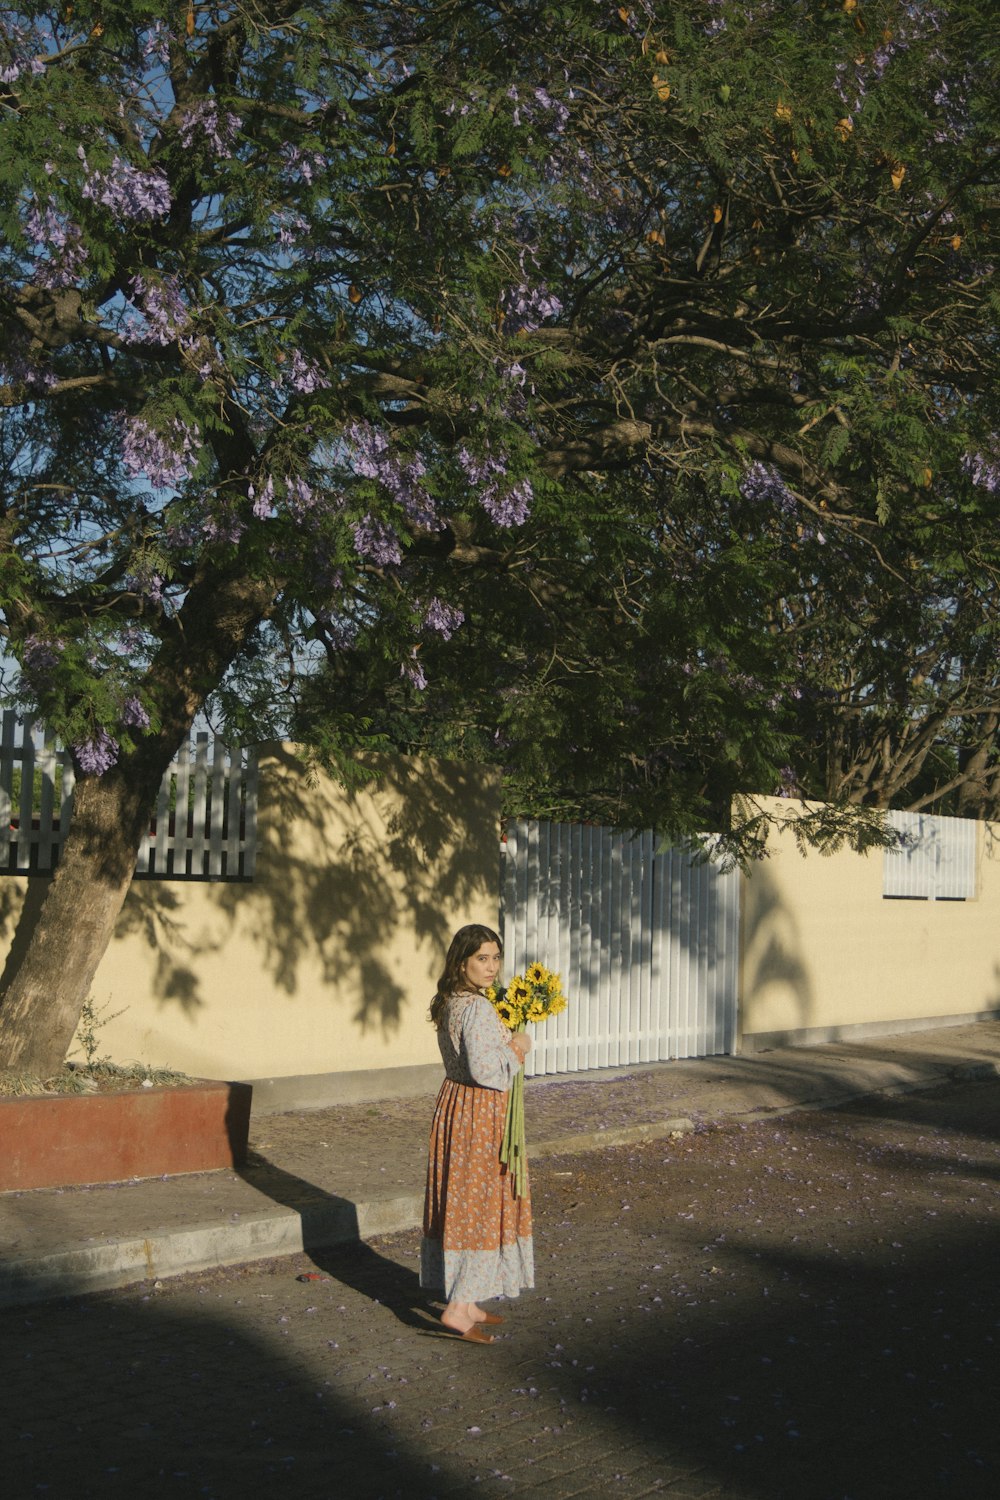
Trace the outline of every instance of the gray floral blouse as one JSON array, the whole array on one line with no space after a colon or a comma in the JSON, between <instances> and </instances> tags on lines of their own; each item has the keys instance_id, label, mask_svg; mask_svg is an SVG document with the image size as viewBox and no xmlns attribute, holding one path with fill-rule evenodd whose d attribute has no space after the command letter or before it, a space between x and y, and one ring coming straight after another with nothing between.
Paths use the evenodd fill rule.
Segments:
<instances>
[{"instance_id":1,"label":"gray floral blouse","mask_svg":"<svg viewBox=\"0 0 1000 1500\"><path fill-rule=\"evenodd\" d=\"M445 1005L438 1028L438 1039L447 1078L455 1081L501 1091L508 1090L521 1064L509 1041L509 1033L486 998L472 991L450 996Z\"/></svg>"}]
</instances>

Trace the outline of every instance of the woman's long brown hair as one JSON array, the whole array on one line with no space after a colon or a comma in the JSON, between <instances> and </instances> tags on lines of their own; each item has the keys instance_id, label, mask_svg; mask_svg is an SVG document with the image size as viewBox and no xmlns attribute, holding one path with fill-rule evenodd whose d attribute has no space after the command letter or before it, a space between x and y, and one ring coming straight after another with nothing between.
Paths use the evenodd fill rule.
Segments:
<instances>
[{"instance_id":1,"label":"woman's long brown hair","mask_svg":"<svg viewBox=\"0 0 1000 1500\"><path fill-rule=\"evenodd\" d=\"M462 971L465 963L486 943L495 943L502 954L503 950L501 939L495 931L482 924L469 924L459 929L453 937L446 956L444 970L438 981L436 993L430 1005L430 1019L433 1024L439 1025L446 1001L451 995L469 988L469 982Z\"/></svg>"}]
</instances>

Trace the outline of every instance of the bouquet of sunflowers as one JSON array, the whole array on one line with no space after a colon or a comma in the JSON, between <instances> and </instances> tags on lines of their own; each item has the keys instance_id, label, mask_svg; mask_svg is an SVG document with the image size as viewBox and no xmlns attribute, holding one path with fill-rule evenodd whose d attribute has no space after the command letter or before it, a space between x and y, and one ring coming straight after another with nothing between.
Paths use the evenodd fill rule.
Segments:
<instances>
[{"instance_id":1,"label":"bouquet of sunflowers","mask_svg":"<svg viewBox=\"0 0 1000 1500\"><path fill-rule=\"evenodd\" d=\"M568 1002L562 992L560 977L535 961L521 974L517 975L505 986L494 986L486 993L503 1024L512 1032L524 1031L528 1022L542 1022L566 1009ZM500 1161L506 1164L512 1176L515 1196L523 1197L526 1183L526 1150L524 1120L524 1071L522 1066L514 1078L509 1093Z\"/></svg>"}]
</instances>

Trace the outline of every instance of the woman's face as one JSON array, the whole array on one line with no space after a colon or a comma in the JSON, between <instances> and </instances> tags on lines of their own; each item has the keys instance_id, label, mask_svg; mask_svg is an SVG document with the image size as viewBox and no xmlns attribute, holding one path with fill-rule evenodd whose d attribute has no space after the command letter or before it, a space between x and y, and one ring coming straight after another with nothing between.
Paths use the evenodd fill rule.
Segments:
<instances>
[{"instance_id":1,"label":"woman's face","mask_svg":"<svg viewBox=\"0 0 1000 1500\"><path fill-rule=\"evenodd\" d=\"M481 945L477 951L466 960L462 967L465 978L475 988L485 990L495 982L499 974L501 961L500 949L495 942L486 942Z\"/></svg>"}]
</instances>

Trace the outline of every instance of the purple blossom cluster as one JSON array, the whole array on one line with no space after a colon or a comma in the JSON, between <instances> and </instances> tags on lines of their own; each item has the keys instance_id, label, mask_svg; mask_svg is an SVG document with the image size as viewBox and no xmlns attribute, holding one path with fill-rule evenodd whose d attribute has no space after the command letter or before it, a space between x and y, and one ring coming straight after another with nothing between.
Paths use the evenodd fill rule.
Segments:
<instances>
[{"instance_id":1,"label":"purple blossom cluster","mask_svg":"<svg viewBox=\"0 0 1000 1500\"><path fill-rule=\"evenodd\" d=\"M110 649L120 656L130 658L140 654L146 655L150 642L150 637L136 622L125 625L118 631L116 636L109 637Z\"/></svg>"},{"instance_id":2,"label":"purple blossom cluster","mask_svg":"<svg viewBox=\"0 0 1000 1500\"><path fill-rule=\"evenodd\" d=\"M125 726L143 729L149 728L150 723L150 716L138 696L133 695L126 698L122 707L121 720Z\"/></svg>"},{"instance_id":3,"label":"purple blossom cluster","mask_svg":"<svg viewBox=\"0 0 1000 1500\"><path fill-rule=\"evenodd\" d=\"M337 650L348 650L355 645L360 627L357 621L348 617L332 615L329 611L321 610L315 615L321 628L325 644Z\"/></svg>"},{"instance_id":4,"label":"purple blossom cluster","mask_svg":"<svg viewBox=\"0 0 1000 1500\"><path fill-rule=\"evenodd\" d=\"M367 422L361 421L353 424L345 431L344 440L348 460L356 475L377 481L416 525L431 530L440 529L443 524L437 516L433 500L421 481L427 471L422 459L417 454L403 463L393 451L386 435Z\"/></svg>"},{"instance_id":5,"label":"purple blossom cluster","mask_svg":"<svg viewBox=\"0 0 1000 1500\"><path fill-rule=\"evenodd\" d=\"M104 728L98 728L90 739L73 746L73 751L78 767L85 774L102 776L117 763L119 752L119 743Z\"/></svg>"},{"instance_id":6,"label":"purple blossom cluster","mask_svg":"<svg viewBox=\"0 0 1000 1500\"><path fill-rule=\"evenodd\" d=\"M178 129L178 137L182 146L187 150L191 148L197 138L204 137L215 156L220 159L231 158L236 137L243 124L241 117L229 111L220 111L218 101L213 98L205 98L185 108Z\"/></svg>"},{"instance_id":7,"label":"purple blossom cluster","mask_svg":"<svg viewBox=\"0 0 1000 1500\"><path fill-rule=\"evenodd\" d=\"M290 515L300 524L316 511L318 504L318 497L310 484L298 475L285 479L286 502Z\"/></svg>"},{"instance_id":8,"label":"purple blossom cluster","mask_svg":"<svg viewBox=\"0 0 1000 1500\"><path fill-rule=\"evenodd\" d=\"M58 663L64 650L64 643L57 638L50 639L33 634L25 639L21 653L21 665L24 676L37 687L48 675Z\"/></svg>"},{"instance_id":9,"label":"purple blossom cluster","mask_svg":"<svg viewBox=\"0 0 1000 1500\"><path fill-rule=\"evenodd\" d=\"M727 31L727 21L724 15L717 14L704 23L703 30L707 36L715 36ZM723 4L725 0L706 0L706 4L709 9L717 9Z\"/></svg>"},{"instance_id":10,"label":"purple blossom cluster","mask_svg":"<svg viewBox=\"0 0 1000 1500\"><path fill-rule=\"evenodd\" d=\"M499 372L502 380L516 385L520 388L524 388L527 378L527 372L521 364L516 361L508 365L501 366Z\"/></svg>"},{"instance_id":11,"label":"purple blossom cluster","mask_svg":"<svg viewBox=\"0 0 1000 1500\"><path fill-rule=\"evenodd\" d=\"M165 489L177 487L193 472L197 458L199 433L176 417L169 424L169 436L157 430L143 418L126 416L122 422L122 460L127 473L134 475L144 472L154 489Z\"/></svg>"},{"instance_id":12,"label":"purple blossom cluster","mask_svg":"<svg viewBox=\"0 0 1000 1500\"><path fill-rule=\"evenodd\" d=\"M16 350L10 350L0 361L0 385L23 387L27 396L43 394L57 384L57 376L49 370L40 369L26 358L24 354Z\"/></svg>"},{"instance_id":13,"label":"purple blossom cluster","mask_svg":"<svg viewBox=\"0 0 1000 1500\"><path fill-rule=\"evenodd\" d=\"M37 55L40 39L28 26L5 20L4 30L9 52L7 60L0 63L0 84L13 85L24 75L37 76L45 72L46 65L43 59Z\"/></svg>"},{"instance_id":14,"label":"purple blossom cluster","mask_svg":"<svg viewBox=\"0 0 1000 1500\"><path fill-rule=\"evenodd\" d=\"M400 671L400 676L407 680L419 691L423 691L427 685L426 676L417 656L417 648L413 647L410 657L401 664Z\"/></svg>"},{"instance_id":15,"label":"purple blossom cluster","mask_svg":"<svg viewBox=\"0 0 1000 1500\"><path fill-rule=\"evenodd\" d=\"M534 492L529 480L523 479L507 486L502 485L501 481L507 474L506 456L489 453L482 457L473 456L464 446L458 449L456 457L470 485L478 489L478 501L493 521L501 527L521 526L528 520Z\"/></svg>"},{"instance_id":16,"label":"purple blossom cluster","mask_svg":"<svg viewBox=\"0 0 1000 1500\"><path fill-rule=\"evenodd\" d=\"M37 248L62 248L65 244L68 236L67 221L52 198L43 203L32 197L28 202L24 218L24 228L29 239Z\"/></svg>"},{"instance_id":17,"label":"purple blossom cluster","mask_svg":"<svg viewBox=\"0 0 1000 1500\"><path fill-rule=\"evenodd\" d=\"M529 480L523 478L505 491L492 494L487 492L480 495L480 502L486 512L497 525L505 528L523 526L529 517L533 498L533 490Z\"/></svg>"},{"instance_id":18,"label":"purple blossom cluster","mask_svg":"<svg viewBox=\"0 0 1000 1500\"><path fill-rule=\"evenodd\" d=\"M464 612L434 596L429 602L424 613L423 628L437 631L445 640L449 640L465 619Z\"/></svg>"},{"instance_id":19,"label":"purple blossom cluster","mask_svg":"<svg viewBox=\"0 0 1000 1500\"><path fill-rule=\"evenodd\" d=\"M528 406L528 393L534 394L535 389L534 384L529 382L528 373L521 363L516 361L507 365L498 361L497 368L501 383L506 388L503 398L498 405L502 415L510 421L522 417Z\"/></svg>"},{"instance_id":20,"label":"purple blossom cluster","mask_svg":"<svg viewBox=\"0 0 1000 1500\"><path fill-rule=\"evenodd\" d=\"M298 176L308 185L312 184L316 174L325 166L325 158L322 152L315 150L307 150L291 142L286 142L281 149L282 165L285 173L290 176Z\"/></svg>"},{"instance_id":21,"label":"purple blossom cluster","mask_svg":"<svg viewBox=\"0 0 1000 1500\"><path fill-rule=\"evenodd\" d=\"M143 596L156 606L160 605L163 601L163 591L165 584L165 578L158 572L141 569L125 577L125 586Z\"/></svg>"},{"instance_id":22,"label":"purple blossom cluster","mask_svg":"<svg viewBox=\"0 0 1000 1500\"><path fill-rule=\"evenodd\" d=\"M49 288L68 286L79 279L87 257L81 230L64 215L52 199L42 204L33 198L28 202L23 221L26 235L34 248L45 256L36 269L34 280L37 285Z\"/></svg>"},{"instance_id":23,"label":"purple blossom cluster","mask_svg":"<svg viewBox=\"0 0 1000 1500\"><path fill-rule=\"evenodd\" d=\"M355 550L361 558L371 562L380 567L394 566L399 564L403 558L398 536L392 528L368 514L361 521L353 526Z\"/></svg>"},{"instance_id":24,"label":"purple blossom cluster","mask_svg":"<svg viewBox=\"0 0 1000 1500\"><path fill-rule=\"evenodd\" d=\"M169 66L169 51L171 35L164 22L157 20L148 30L143 45L143 56L148 59L154 59L164 67Z\"/></svg>"},{"instance_id":25,"label":"purple blossom cluster","mask_svg":"<svg viewBox=\"0 0 1000 1500\"><path fill-rule=\"evenodd\" d=\"M328 388L331 382L318 365L296 349L291 355L289 371L286 376L287 383L295 390L301 393L311 393L319 389Z\"/></svg>"},{"instance_id":26,"label":"purple blossom cluster","mask_svg":"<svg viewBox=\"0 0 1000 1500\"><path fill-rule=\"evenodd\" d=\"M842 63L836 64L834 88L850 114L859 110L871 88L879 86L892 62L911 48L914 42L925 40L941 29L941 14L935 7L924 4L903 4L892 32L886 31L867 57L863 54L852 64ZM969 128L969 120L962 101L969 96L968 78L962 80L953 94L944 76L933 94L935 104L944 112L947 128L934 133L938 143L959 139ZM944 73L948 66L947 60L938 52L934 58Z\"/></svg>"},{"instance_id":27,"label":"purple blossom cluster","mask_svg":"<svg viewBox=\"0 0 1000 1500\"><path fill-rule=\"evenodd\" d=\"M258 492L252 483L248 488L248 495L252 503L252 508L254 516L259 519L265 519L273 515L274 503L274 486L273 479L269 476L263 488Z\"/></svg>"},{"instance_id":28,"label":"purple blossom cluster","mask_svg":"<svg viewBox=\"0 0 1000 1500\"><path fill-rule=\"evenodd\" d=\"M284 210L276 214L276 220L279 244L284 247L294 247L302 237L310 228L309 221L301 215Z\"/></svg>"},{"instance_id":29,"label":"purple blossom cluster","mask_svg":"<svg viewBox=\"0 0 1000 1500\"><path fill-rule=\"evenodd\" d=\"M523 283L506 291L501 299L501 305L504 317L504 331L509 335L533 331L548 317L557 317L562 309L562 302L543 284L535 288Z\"/></svg>"},{"instance_id":30,"label":"purple blossom cluster","mask_svg":"<svg viewBox=\"0 0 1000 1500\"><path fill-rule=\"evenodd\" d=\"M523 119L530 121L546 116L550 117L548 122L558 136L565 132L570 119L570 109L566 103L551 96L545 88L537 87L523 94L513 83L507 90L507 98L513 102L512 123L519 127Z\"/></svg>"},{"instance_id":31,"label":"purple blossom cluster","mask_svg":"<svg viewBox=\"0 0 1000 1500\"><path fill-rule=\"evenodd\" d=\"M934 92L933 98L943 117L943 126L935 131L934 139L939 144L953 144L962 141L969 133L972 127L972 120L968 107L968 100L975 94L972 80L967 70L963 77L949 81L943 78Z\"/></svg>"},{"instance_id":32,"label":"purple blossom cluster","mask_svg":"<svg viewBox=\"0 0 1000 1500\"><path fill-rule=\"evenodd\" d=\"M176 278L168 275L156 282L137 274L130 280L130 293L132 300L141 311L142 320L132 320L126 323L124 337L130 343L153 343L165 346L171 344L190 323L190 314Z\"/></svg>"},{"instance_id":33,"label":"purple blossom cluster","mask_svg":"<svg viewBox=\"0 0 1000 1500\"><path fill-rule=\"evenodd\" d=\"M756 461L750 464L740 480L739 489L742 496L753 503L772 506L785 513L794 513L796 509L796 500L775 467Z\"/></svg>"},{"instance_id":34,"label":"purple blossom cluster","mask_svg":"<svg viewBox=\"0 0 1000 1500\"><path fill-rule=\"evenodd\" d=\"M91 171L85 180L83 188L83 197L106 206L118 219L139 221L165 217L170 212L171 196L167 178L156 169L145 170L137 167L122 157L115 155L107 171ZM80 147L81 158L86 162Z\"/></svg>"},{"instance_id":35,"label":"purple blossom cluster","mask_svg":"<svg viewBox=\"0 0 1000 1500\"><path fill-rule=\"evenodd\" d=\"M970 479L973 485L992 494L1000 493L1000 442L988 456L982 452L968 453L963 456L960 462L961 469Z\"/></svg>"},{"instance_id":36,"label":"purple blossom cluster","mask_svg":"<svg viewBox=\"0 0 1000 1500\"><path fill-rule=\"evenodd\" d=\"M503 454L494 454L488 451L482 457L474 455L463 445L458 448L456 456L462 469L470 483L474 485L483 486L495 483L497 476L505 476L507 472L507 457Z\"/></svg>"},{"instance_id":37,"label":"purple blossom cluster","mask_svg":"<svg viewBox=\"0 0 1000 1500\"><path fill-rule=\"evenodd\" d=\"M200 529L201 534L208 542L235 546L246 531L246 524L234 509L226 507L206 516L202 519Z\"/></svg>"},{"instance_id":38,"label":"purple blossom cluster","mask_svg":"<svg viewBox=\"0 0 1000 1500\"><path fill-rule=\"evenodd\" d=\"M201 380L207 380L216 369L216 362L211 344L202 336L187 335L180 338L178 342L181 349Z\"/></svg>"},{"instance_id":39,"label":"purple blossom cluster","mask_svg":"<svg viewBox=\"0 0 1000 1500\"><path fill-rule=\"evenodd\" d=\"M781 768L779 774L779 784L776 790L776 795L783 798L789 798L802 795L796 772L791 766L786 765Z\"/></svg>"}]
</instances>

